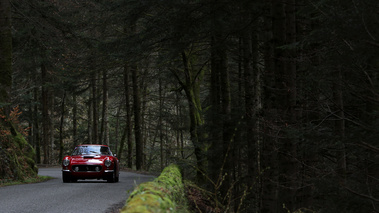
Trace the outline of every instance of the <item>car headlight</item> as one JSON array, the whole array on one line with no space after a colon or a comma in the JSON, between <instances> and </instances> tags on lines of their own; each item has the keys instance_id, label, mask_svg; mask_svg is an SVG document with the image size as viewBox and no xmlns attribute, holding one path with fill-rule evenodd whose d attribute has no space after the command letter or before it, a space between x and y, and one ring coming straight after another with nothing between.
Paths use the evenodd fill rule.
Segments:
<instances>
[{"instance_id":1,"label":"car headlight","mask_svg":"<svg viewBox=\"0 0 379 213\"><path fill-rule=\"evenodd\" d=\"M63 166L68 166L70 164L70 160L68 159L64 159L62 163L63 163Z\"/></svg>"},{"instance_id":2,"label":"car headlight","mask_svg":"<svg viewBox=\"0 0 379 213\"><path fill-rule=\"evenodd\" d=\"M104 161L104 163L106 167L110 167L112 163L112 161L108 159Z\"/></svg>"}]
</instances>

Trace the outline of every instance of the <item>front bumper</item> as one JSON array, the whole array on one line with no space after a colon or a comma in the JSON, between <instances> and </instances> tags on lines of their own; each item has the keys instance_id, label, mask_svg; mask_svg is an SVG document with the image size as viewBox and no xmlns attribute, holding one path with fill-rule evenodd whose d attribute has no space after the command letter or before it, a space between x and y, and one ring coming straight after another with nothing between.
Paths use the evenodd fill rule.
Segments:
<instances>
[{"instance_id":1,"label":"front bumper","mask_svg":"<svg viewBox=\"0 0 379 213\"><path fill-rule=\"evenodd\" d=\"M104 169L104 166L99 165L73 165L70 167L66 167L62 168L62 173L71 177L71 178L78 179L108 179L108 178L113 176L114 170L112 169ZM101 166L102 170L97 170L93 168L100 167ZM80 168L78 169L74 170L76 169L74 168Z\"/></svg>"}]
</instances>

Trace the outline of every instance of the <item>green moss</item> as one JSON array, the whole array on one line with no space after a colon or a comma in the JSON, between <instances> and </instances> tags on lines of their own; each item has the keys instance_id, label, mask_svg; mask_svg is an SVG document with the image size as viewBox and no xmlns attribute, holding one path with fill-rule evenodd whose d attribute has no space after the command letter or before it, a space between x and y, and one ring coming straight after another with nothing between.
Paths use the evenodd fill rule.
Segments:
<instances>
[{"instance_id":1,"label":"green moss","mask_svg":"<svg viewBox=\"0 0 379 213\"><path fill-rule=\"evenodd\" d=\"M159 177L153 181L140 184L131 194L124 207L121 211L122 213L141 212L187 212L187 206L185 197L184 192L184 186L182 182L182 178L181 173L177 165L172 164L164 169Z\"/></svg>"},{"instance_id":2,"label":"green moss","mask_svg":"<svg viewBox=\"0 0 379 213\"><path fill-rule=\"evenodd\" d=\"M14 135L14 141L16 141L19 145L21 153L17 156L22 156L24 162L26 162L25 169L27 170L26 173L30 175L34 176L38 174L38 168L35 162L36 155L35 151L32 147L19 132L15 137Z\"/></svg>"},{"instance_id":3,"label":"green moss","mask_svg":"<svg viewBox=\"0 0 379 213\"><path fill-rule=\"evenodd\" d=\"M6 120L0 119L0 128L7 130L12 134L3 134L0 139L0 181L4 180L23 181L28 178L32 178L37 177L38 169L36 165L34 160L36 155L34 150L21 134L16 130L11 122L7 122Z\"/></svg>"}]
</instances>

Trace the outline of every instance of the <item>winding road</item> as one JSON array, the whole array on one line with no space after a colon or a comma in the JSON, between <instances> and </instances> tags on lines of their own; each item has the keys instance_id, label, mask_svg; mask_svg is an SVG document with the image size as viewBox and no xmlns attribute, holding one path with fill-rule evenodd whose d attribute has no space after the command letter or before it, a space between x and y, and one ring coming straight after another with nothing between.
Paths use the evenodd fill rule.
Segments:
<instances>
[{"instance_id":1,"label":"winding road","mask_svg":"<svg viewBox=\"0 0 379 213\"><path fill-rule=\"evenodd\" d=\"M80 180L76 183L63 183L61 176L61 168L39 168L39 175L50 176L56 178L42 183L16 185L12 186L0 187L0 213L56 213L104 213L112 206L126 201L129 194L139 183L150 181L155 177L144 175L121 171L120 175L120 179L118 183L107 183L106 181L90 180Z\"/></svg>"}]
</instances>

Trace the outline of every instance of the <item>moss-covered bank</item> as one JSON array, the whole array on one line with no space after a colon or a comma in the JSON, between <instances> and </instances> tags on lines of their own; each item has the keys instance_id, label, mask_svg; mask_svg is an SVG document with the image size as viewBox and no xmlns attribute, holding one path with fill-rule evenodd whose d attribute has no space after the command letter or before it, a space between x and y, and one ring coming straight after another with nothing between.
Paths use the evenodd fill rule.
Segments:
<instances>
[{"instance_id":1,"label":"moss-covered bank","mask_svg":"<svg viewBox=\"0 0 379 213\"><path fill-rule=\"evenodd\" d=\"M11 116L4 116L0 110L0 181L3 182L15 180L23 181L25 178L36 177L38 173L38 169L35 163L35 157L36 155L34 150L31 146L25 139L23 135L19 131L19 125L15 124L15 118Z\"/></svg>"},{"instance_id":2,"label":"moss-covered bank","mask_svg":"<svg viewBox=\"0 0 379 213\"><path fill-rule=\"evenodd\" d=\"M158 177L153 181L140 184L131 194L125 205L121 211L123 213L128 213L163 212L188 212L187 207L187 199L186 199L184 187L180 170L177 165L173 164L164 169L159 177Z\"/></svg>"}]
</instances>

